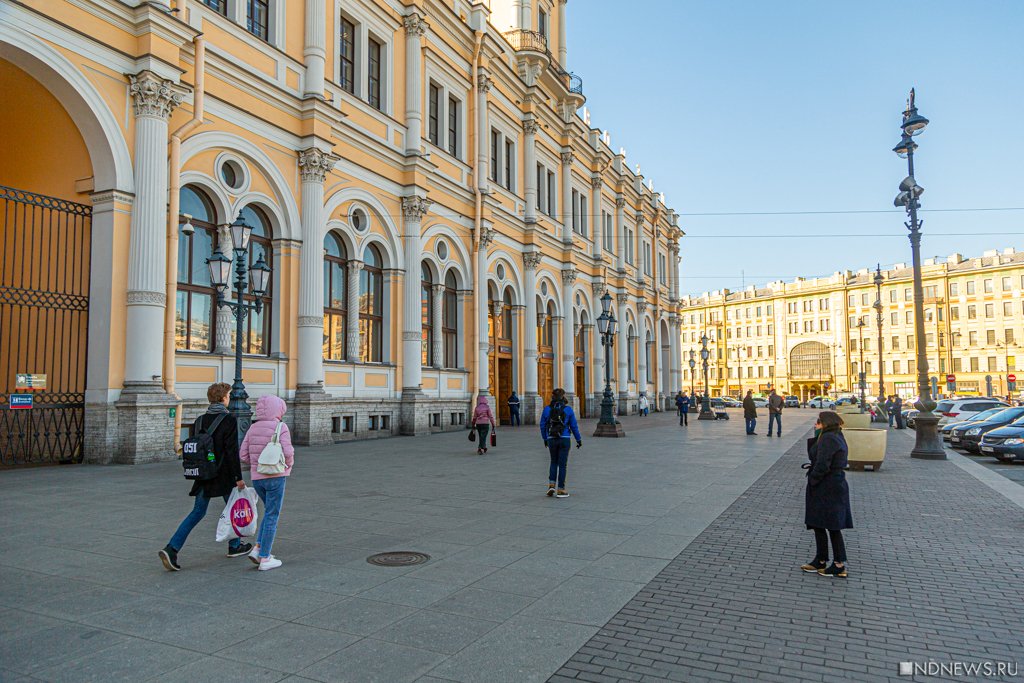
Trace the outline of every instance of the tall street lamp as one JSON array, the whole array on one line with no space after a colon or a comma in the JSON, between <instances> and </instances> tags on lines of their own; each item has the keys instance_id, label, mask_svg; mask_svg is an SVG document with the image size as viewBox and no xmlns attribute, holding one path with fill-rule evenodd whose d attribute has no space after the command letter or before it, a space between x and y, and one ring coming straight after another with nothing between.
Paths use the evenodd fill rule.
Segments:
<instances>
[{"instance_id":1,"label":"tall street lamp","mask_svg":"<svg viewBox=\"0 0 1024 683\"><path fill-rule=\"evenodd\" d=\"M858 380L860 392L860 413L865 413L865 401L866 373L864 369L864 352L863 331L867 324L862 317L857 324L859 339L859 352L860 356L859 365Z\"/></svg>"},{"instance_id":2,"label":"tall street lamp","mask_svg":"<svg viewBox=\"0 0 1024 683\"><path fill-rule=\"evenodd\" d=\"M249 265L248 246L252 228L239 217L230 227L234 259L234 284L235 294L234 301L227 300L225 296L231 275L232 260L226 257L220 248L207 260L212 282L217 292L217 305L229 307L236 320L235 357L235 375L227 411L238 421L238 437L240 442L251 423L252 410L247 402L248 396L242 378L242 357L245 340L244 333L244 322L250 311L255 311L258 315L262 310L262 299L269 285L271 270L261 254L255 264ZM244 296L250 283L255 300L252 304L245 301Z\"/></svg>"},{"instance_id":3,"label":"tall street lamp","mask_svg":"<svg viewBox=\"0 0 1024 683\"><path fill-rule=\"evenodd\" d=\"M936 405L929 387L927 351L925 339L922 275L920 254L921 236L921 222L918 218L917 212L920 207L919 199L924 190L916 181L914 175L914 152L918 146L914 140L928 125L929 121L918 113L915 103L915 91L911 89L906 109L903 114L901 142L892 150L899 156L908 160L908 176L899 184L900 193L894 201L895 207L904 207L909 219L905 224L909 232L913 260L915 332L919 398L915 406L920 411L915 420L915 445L911 452L912 458L944 460L946 455L938 436L937 427L939 418L933 411Z\"/></svg>"},{"instance_id":4,"label":"tall street lamp","mask_svg":"<svg viewBox=\"0 0 1024 683\"><path fill-rule=\"evenodd\" d=\"M703 334L700 341L702 345L700 352L700 356L702 360L702 366L705 390L698 419L701 420L715 420L716 416L711 407L708 370L709 366L708 360L710 355L707 345L709 340L706 334Z\"/></svg>"},{"instance_id":5,"label":"tall street lamp","mask_svg":"<svg viewBox=\"0 0 1024 683\"><path fill-rule=\"evenodd\" d=\"M597 321L602 345L605 350L605 378L606 382L601 403L601 415L594 434L595 437L622 437L626 435L620 424L613 415L614 400L610 384L611 378L611 354L617 330L618 320L616 320L611 310L612 296L606 291L601 298L602 312Z\"/></svg>"},{"instance_id":6,"label":"tall street lamp","mask_svg":"<svg viewBox=\"0 0 1024 683\"><path fill-rule=\"evenodd\" d=\"M690 391L691 400L694 396L695 392L695 368L696 364L695 357L695 352L692 348L690 351L690 357L688 363L690 369L691 383L691 393Z\"/></svg>"},{"instance_id":7,"label":"tall street lamp","mask_svg":"<svg viewBox=\"0 0 1024 683\"><path fill-rule=\"evenodd\" d=\"M883 323L881 287L884 281L880 269L880 264L878 264L874 278L874 283L876 287L876 299L874 305L876 312L876 319L878 338L879 389L878 398L879 413L883 416L883 422L887 417L884 411L885 395L884 372L883 343Z\"/></svg>"}]
</instances>

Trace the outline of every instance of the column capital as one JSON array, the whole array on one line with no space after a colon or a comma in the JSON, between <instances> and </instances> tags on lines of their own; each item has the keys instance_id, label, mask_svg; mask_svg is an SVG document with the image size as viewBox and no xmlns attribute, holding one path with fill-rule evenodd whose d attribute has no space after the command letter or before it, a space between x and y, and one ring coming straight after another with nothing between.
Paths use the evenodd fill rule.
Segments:
<instances>
[{"instance_id":1,"label":"column capital","mask_svg":"<svg viewBox=\"0 0 1024 683\"><path fill-rule=\"evenodd\" d=\"M360 261L356 260L350 260L346 263L350 272L357 273L361 271L365 267L365 262Z\"/></svg>"},{"instance_id":2,"label":"column capital","mask_svg":"<svg viewBox=\"0 0 1024 683\"><path fill-rule=\"evenodd\" d=\"M564 285L572 285L576 281L578 273L576 268L574 265L570 265L562 269L561 274L561 278Z\"/></svg>"},{"instance_id":3,"label":"column capital","mask_svg":"<svg viewBox=\"0 0 1024 683\"><path fill-rule=\"evenodd\" d=\"M602 280L596 280L591 283L592 291L594 295L602 294L607 290L606 283Z\"/></svg>"},{"instance_id":4,"label":"column capital","mask_svg":"<svg viewBox=\"0 0 1024 683\"><path fill-rule=\"evenodd\" d=\"M129 75L130 85L129 91L133 101L135 116L139 117L158 118L166 121L175 108L181 104L182 100L188 89L147 70L134 75Z\"/></svg>"},{"instance_id":5,"label":"column capital","mask_svg":"<svg viewBox=\"0 0 1024 683\"><path fill-rule=\"evenodd\" d=\"M625 198L622 196L618 196L615 201L616 208L620 210L624 209L626 202Z\"/></svg>"},{"instance_id":6,"label":"column capital","mask_svg":"<svg viewBox=\"0 0 1024 683\"><path fill-rule=\"evenodd\" d=\"M433 201L427 198L418 196L411 196L401 198L401 203L404 220L419 223L427 213Z\"/></svg>"},{"instance_id":7,"label":"column capital","mask_svg":"<svg viewBox=\"0 0 1024 683\"><path fill-rule=\"evenodd\" d=\"M561 162L563 166L570 166L575 159L575 153L571 150L561 152L560 156Z\"/></svg>"},{"instance_id":8,"label":"column capital","mask_svg":"<svg viewBox=\"0 0 1024 683\"><path fill-rule=\"evenodd\" d=\"M302 183L312 182L322 184L325 180L327 175L335 166L340 156L314 147L299 151L298 164Z\"/></svg>"},{"instance_id":9,"label":"column capital","mask_svg":"<svg viewBox=\"0 0 1024 683\"><path fill-rule=\"evenodd\" d=\"M477 78L477 90L486 94L491 89L493 81L487 73L478 73Z\"/></svg>"},{"instance_id":10,"label":"column capital","mask_svg":"<svg viewBox=\"0 0 1024 683\"><path fill-rule=\"evenodd\" d=\"M443 283L436 283L431 285L431 291L436 295L443 295L446 288Z\"/></svg>"},{"instance_id":11,"label":"column capital","mask_svg":"<svg viewBox=\"0 0 1024 683\"><path fill-rule=\"evenodd\" d=\"M642 314L646 312L648 308L648 304L646 300L640 300L637 304L637 313Z\"/></svg>"},{"instance_id":12,"label":"column capital","mask_svg":"<svg viewBox=\"0 0 1024 683\"><path fill-rule=\"evenodd\" d=\"M486 249L489 244L492 243L496 235L496 230L485 226L481 226L478 240L480 249Z\"/></svg>"},{"instance_id":13,"label":"column capital","mask_svg":"<svg viewBox=\"0 0 1024 683\"><path fill-rule=\"evenodd\" d=\"M635 218L638 228L643 225L644 219L644 213L641 209L635 212Z\"/></svg>"},{"instance_id":14,"label":"column capital","mask_svg":"<svg viewBox=\"0 0 1024 683\"><path fill-rule=\"evenodd\" d=\"M621 305L628 304L629 300L629 295L626 293L616 293L616 299L617 303Z\"/></svg>"},{"instance_id":15,"label":"column capital","mask_svg":"<svg viewBox=\"0 0 1024 683\"><path fill-rule=\"evenodd\" d=\"M491 306L493 315L496 318L500 317L503 311L503 301L493 301Z\"/></svg>"},{"instance_id":16,"label":"column capital","mask_svg":"<svg viewBox=\"0 0 1024 683\"><path fill-rule=\"evenodd\" d=\"M536 118L529 118L522 121L523 126L524 134L528 136L534 135L538 132L539 128L539 124Z\"/></svg>"},{"instance_id":17,"label":"column capital","mask_svg":"<svg viewBox=\"0 0 1024 683\"><path fill-rule=\"evenodd\" d=\"M542 260L542 253L533 251L531 252L524 252L523 257L524 261L524 265L527 270L535 270L540 264Z\"/></svg>"},{"instance_id":18,"label":"column capital","mask_svg":"<svg viewBox=\"0 0 1024 683\"><path fill-rule=\"evenodd\" d=\"M604 183L602 175L596 174L591 177L591 186L593 190L598 191L602 189Z\"/></svg>"},{"instance_id":19,"label":"column capital","mask_svg":"<svg viewBox=\"0 0 1024 683\"><path fill-rule=\"evenodd\" d=\"M429 25L425 18L421 15L417 13L413 13L404 17L403 24L406 32L409 37L419 38L425 35Z\"/></svg>"}]
</instances>

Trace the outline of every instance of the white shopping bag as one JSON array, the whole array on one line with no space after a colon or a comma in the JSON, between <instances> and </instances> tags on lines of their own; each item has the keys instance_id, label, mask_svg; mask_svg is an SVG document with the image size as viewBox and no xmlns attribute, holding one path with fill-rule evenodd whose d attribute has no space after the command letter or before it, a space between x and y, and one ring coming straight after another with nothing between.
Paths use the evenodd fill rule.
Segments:
<instances>
[{"instance_id":1,"label":"white shopping bag","mask_svg":"<svg viewBox=\"0 0 1024 683\"><path fill-rule=\"evenodd\" d=\"M257 501L258 497L254 489L247 487L241 491L234 487L218 522L215 541L220 542L237 538L256 535L258 524Z\"/></svg>"}]
</instances>

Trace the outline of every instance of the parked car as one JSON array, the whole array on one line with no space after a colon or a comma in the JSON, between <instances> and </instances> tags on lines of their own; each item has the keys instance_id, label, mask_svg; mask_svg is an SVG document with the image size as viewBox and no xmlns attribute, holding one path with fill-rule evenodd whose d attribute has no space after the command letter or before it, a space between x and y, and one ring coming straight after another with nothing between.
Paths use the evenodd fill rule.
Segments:
<instances>
[{"instance_id":1,"label":"parked car","mask_svg":"<svg viewBox=\"0 0 1024 683\"><path fill-rule=\"evenodd\" d=\"M939 433L943 441L950 442L953 429L960 427L972 422L981 421L989 418L1002 411L1002 408L994 408L978 414L967 420L959 420L947 423L938 427Z\"/></svg>"},{"instance_id":2,"label":"parked car","mask_svg":"<svg viewBox=\"0 0 1024 683\"><path fill-rule=\"evenodd\" d=\"M990 431L983 435L979 448L981 455L990 455L1003 462L1024 461L1024 420L1019 420L1008 425Z\"/></svg>"},{"instance_id":3,"label":"parked car","mask_svg":"<svg viewBox=\"0 0 1024 683\"><path fill-rule=\"evenodd\" d=\"M725 409L726 405L723 398L717 397L713 397L709 400L711 400L711 405L710 403L712 409Z\"/></svg>"},{"instance_id":4,"label":"parked car","mask_svg":"<svg viewBox=\"0 0 1024 683\"><path fill-rule=\"evenodd\" d=\"M834 409L836 405L835 401L828 397L822 396L816 396L809 400L807 404L808 408L817 408L819 409L830 410Z\"/></svg>"},{"instance_id":5,"label":"parked car","mask_svg":"<svg viewBox=\"0 0 1024 683\"><path fill-rule=\"evenodd\" d=\"M785 396L784 401L784 406L787 408L798 408L801 406L799 397L794 395Z\"/></svg>"},{"instance_id":6,"label":"parked car","mask_svg":"<svg viewBox=\"0 0 1024 683\"><path fill-rule=\"evenodd\" d=\"M848 405L857 405L859 401L855 397L847 396L838 398L835 402L835 406Z\"/></svg>"},{"instance_id":7,"label":"parked car","mask_svg":"<svg viewBox=\"0 0 1024 683\"><path fill-rule=\"evenodd\" d=\"M941 415L939 422L940 426L952 421L960 421L972 418L979 413L998 407L1009 407L1003 400L992 398L971 398L969 399L949 399L938 402L934 412Z\"/></svg>"},{"instance_id":8,"label":"parked car","mask_svg":"<svg viewBox=\"0 0 1024 683\"><path fill-rule=\"evenodd\" d=\"M984 434L1017 421L1024 417L1024 408L1018 407L1012 407L1000 411L995 415L981 421L974 421L952 430L951 443L954 448L961 448L973 453L979 452L980 442Z\"/></svg>"},{"instance_id":9,"label":"parked car","mask_svg":"<svg viewBox=\"0 0 1024 683\"><path fill-rule=\"evenodd\" d=\"M760 397L753 397L753 401L756 408L767 408L768 402L766 398Z\"/></svg>"},{"instance_id":10,"label":"parked car","mask_svg":"<svg viewBox=\"0 0 1024 683\"><path fill-rule=\"evenodd\" d=\"M730 408L737 408L742 406L742 402L733 397L728 397L728 396L721 399L725 407Z\"/></svg>"},{"instance_id":11,"label":"parked car","mask_svg":"<svg viewBox=\"0 0 1024 683\"><path fill-rule=\"evenodd\" d=\"M915 419L919 412L916 408L911 408L907 409L902 412L905 424L908 428L915 429Z\"/></svg>"}]
</instances>

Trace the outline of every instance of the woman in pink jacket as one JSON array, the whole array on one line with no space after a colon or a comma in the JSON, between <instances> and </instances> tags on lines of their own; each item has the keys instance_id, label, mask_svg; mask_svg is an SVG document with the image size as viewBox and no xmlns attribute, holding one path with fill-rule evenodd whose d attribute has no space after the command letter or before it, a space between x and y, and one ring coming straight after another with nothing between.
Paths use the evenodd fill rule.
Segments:
<instances>
[{"instance_id":1,"label":"woman in pink jacket","mask_svg":"<svg viewBox=\"0 0 1024 683\"><path fill-rule=\"evenodd\" d=\"M489 431L492 426L496 429L495 418L485 397L480 396L472 418L472 423L478 434L478 446L477 453L482 454L487 452L487 438Z\"/></svg>"},{"instance_id":2,"label":"woman in pink jacket","mask_svg":"<svg viewBox=\"0 0 1024 683\"><path fill-rule=\"evenodd\" d=\"M257 544L248 557L258 565L260 571L270 570L281 566L282 562L271 554L272 546L284 497L286 481L292 470L294 457L294 450L287 425L282 422L287 408L285 401L274 395L259 397L252 423L240 447L239 459L241 463L249 465L253 486L264 505L264 511L256 538ZM258 472L258 461L263 450L273 438L280 424L279 440L284 453L286 469L282 474L265 474Z\"/></svg>"}]
</instances>

